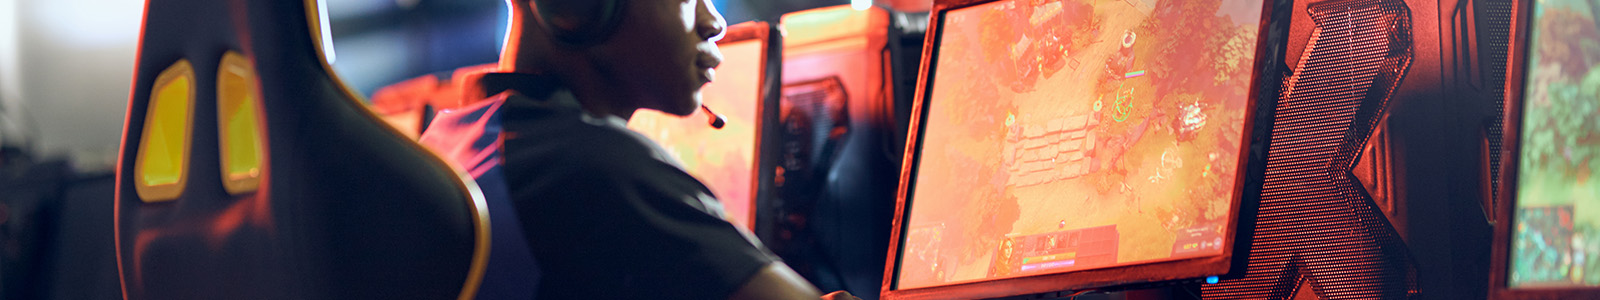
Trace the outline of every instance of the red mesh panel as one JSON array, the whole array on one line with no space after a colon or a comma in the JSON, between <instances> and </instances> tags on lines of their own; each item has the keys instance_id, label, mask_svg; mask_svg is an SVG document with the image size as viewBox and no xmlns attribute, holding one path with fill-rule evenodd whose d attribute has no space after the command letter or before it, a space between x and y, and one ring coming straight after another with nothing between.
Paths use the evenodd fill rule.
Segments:
<instances>
[{"instance_id":1,"label":"red mesh panel","mask_svg":"<svg viewBox=\"0 0 1600 300\"><path fill-rule=\"evenodd\" d=\"M1482 11L1478 14L1483 20L1476 26L1488 37L1480 40L1479 45L1472 45L1484 53L1483 68L1485 91L1493 100L1494 111L1486 135L1489 147L1490 195L1498 195L1500 186L1501 163L1500 159L1503 140L1501 133L1504 127L1504 115L1508 60L1511 22L1513 18L1513 1L1477 1L1476 8ZM1490 202L1484 211L1492 212L1497 204ZM1488 216L1495 216L1493 212Z\"/></svg>"},{"instance_id":2,"label":"red mesh panel","mask_svg":"<svg viewBox=\"0 0 1600 300\"><path fill-rule=\"evenodd\" d=\"M1415 274L1404 242L1351 171L1374 128L1384 114L1392 91L1399 85L1412 60L1410 12L1401 0L1334 0L1311 4L1307 10L1316 27L1299 63L1284 82L1276 109L1254 237L1243 276L1202 287L1206 299L1286 299L1295 295L1297 287L1308 284L1319 297L1330 299L1397 299L1415 295Z\"/></svg>"}]
</instances>

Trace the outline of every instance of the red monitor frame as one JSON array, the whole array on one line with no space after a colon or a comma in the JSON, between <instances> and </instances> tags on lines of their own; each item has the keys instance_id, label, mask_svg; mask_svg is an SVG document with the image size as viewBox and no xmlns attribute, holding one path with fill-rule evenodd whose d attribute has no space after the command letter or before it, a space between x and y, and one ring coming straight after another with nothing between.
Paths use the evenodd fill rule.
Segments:
<instances>
[{"instance_id":1,"label":"red monitor frame","mask_svg":"<svg viewBox=\"0 0 1600 300\"><path fill-rule=\"evenodd\" d=\"M1507 87L1502 134L1504 138L1500 159L1502 170L1499 176L1502 187L1496 195L1493 229L1494 234L1488 287L1490 299L1600 299L1600 287L1520 288L1511 288L1507 278L1510 271L1511 227L1515 224L1518 180L1520 169L1522 142L1523 101L1525 97L1529 55L1532 40L1531 29L1536 26L1534 0L1515 0L1512 23L1507 82Z\"/></svg>"},{"instance_id":2,"label":"red monitor frame","mask_svg":"<svg viewBox=\"0 0 1600 300\"><path fill-rule=\"evenodd\" d=\"M760 60L765 64L761 67L758 94L755 99L759 101L757 110L755 143L750 190L751 199L740 199L736 201L750 201L745 227L753 232L765 215L760 213L768 209L762 205L768 202L761 200L769 198L770 187L767 183L772 182L776 158L777 142L765 137L776 136L778 128L777 118L781 84L782 34L775 26L767 22L751 21L729 26L723 38L716 43L721 44L741 42L755 40L762 44L763 51ZM730 199L720 199L725 202Z\"/></svg>"},{"instance_id":3,"label":"red monitor frame","mask_svg":"<svg viewBox=\"0 0 1600 300\"><path fill-rule=\"evenodd\" d=\"M968 299L1004 297L1068 291L1081 291L1155 284L1198 281L1208 276L1232 277L1241 274L1249 249L1254 226L1254 208L1260 197L1261 172L1265 164L1266 135L1270 132L1270 115L1277 96L1275 92L1261 89L1282 77L1263 70L1276 70L1278 66L1260 66L1269 55L1282 55L1286 40L1273 37L1272 32L1288 28L1270 28L1274 0L1264 0L1249 93L1242 142L1231 210L1233 217L1227 226L1229 233L1222 254L1132 265L999 279L908 289L898 289L899 259L903 251L903 235L908 229L908 205L912 200L927 115L925 108L932 90L945 14L949 11L1003 0L934 0L923 51L904 162L901 171L895 212L882 289L882 299Z\"/></svg>"},{"instance_id":4,"label":"red monitor frame","mask_svg":"<svg viewBox=\"0 0 1600 300\"><path fill-rule=\"evenodd\" d=\"M717 43L727 43L751 40L760 40L764 50L760 61L764 62L759 80L761 86L758 91L757 131L753 173L752 196L747 227L753 233L760 223L773 223L769 199L773 197L771 184L774 180L775 168L780 157L778 149L781 145L777 139L769 137L779 136L780 125L779 118L782 81L782 66L784 35L777 25L760 21L750 21L729 26L722 40Z\"/></svg>"}]
</instances>

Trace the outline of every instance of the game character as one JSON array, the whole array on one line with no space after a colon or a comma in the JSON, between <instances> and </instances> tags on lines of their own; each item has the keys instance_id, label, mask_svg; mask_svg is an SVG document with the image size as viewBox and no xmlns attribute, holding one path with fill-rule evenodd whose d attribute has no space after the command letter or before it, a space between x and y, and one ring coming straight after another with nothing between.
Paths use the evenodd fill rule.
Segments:
<instances>
[{"instance_id":1,"label":"game character","mask_svg":"<svg viewBox=\"0 0 1600 300\"><path fill-rule=\"evenodd\" d=\"M1037 43L1033 43L1029 52L1034 57L1035 67L1044 78L1049 78L1067 64L1065 58L1072 37L1068 22L1075 17L1083 17L1075 11L1068 11L1068 6L1060 0L1033 0L1031 6L1038 7L1030 18L1030 27L1040 31Z\"/></svg>"},{"instance_id":2,"label":"game character","mask_svg":"<svg viewBox=\"0 0 1600 300\"><path fill-rule=\"evenodd\" d=\"M1179 107L1179 114L1177 118L1173 119L1173 126L1177 132L1177 141L1182 142L1188 141L1194 139L1197 135L1199 130L1206 124L1207 116L1203 111L1204 106L1198 101L1188 104L1181 104Z\"/></svg>"},{"instance_id":3,"label":"game character","mask_svg":"<svg viewBox=\"0 0 1600 300\"><path fill-rule=\"evenodd\" d=\"M988 273L989 278L1009 276L1014 271L1013 260L1015 244L1013 238L1007 237L1001 241Z\"/></svg>"},{"instance_id":4,"label":"game character","mask_svg":"<svg viewBox=\"0 0 1600 300\"><path fill-rule=\"evenodd\" d=\"M1135 61L1135 53L1133 47L1137 40L1137 34L1130 30L1125 32L1121 40L1121 47L1108 58L1106 64L1106 77L1108 82L1118 82L1124 79L1126 75L1132 68Z\"/></svg>"}]
</instances>

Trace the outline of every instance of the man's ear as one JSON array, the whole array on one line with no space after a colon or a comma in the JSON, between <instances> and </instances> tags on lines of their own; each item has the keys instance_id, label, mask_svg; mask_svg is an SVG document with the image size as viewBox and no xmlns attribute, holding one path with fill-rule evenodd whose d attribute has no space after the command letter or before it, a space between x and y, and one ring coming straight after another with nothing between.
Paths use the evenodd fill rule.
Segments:
<instances>
[{"instance_id":1,"label":"man's ear","mask_svg":"<svg viewBox=\"0 0 1600 300\"><path fill-rule=\"evenodd\" d=\"M550 34L537 19L535 8L531 0L506 0L508 5L509 17L503 49L501 51L500 64L501 71L526 70L549 70L552 62L550 58L559 55L564 51L558 47Z\"/></svg>"}]
</instances>

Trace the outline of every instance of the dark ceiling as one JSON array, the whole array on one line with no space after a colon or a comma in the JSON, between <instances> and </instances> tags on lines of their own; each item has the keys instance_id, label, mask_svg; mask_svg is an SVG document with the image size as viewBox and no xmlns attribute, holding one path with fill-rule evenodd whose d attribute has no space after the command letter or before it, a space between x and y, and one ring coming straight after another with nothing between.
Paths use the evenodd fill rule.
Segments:
<instances>
[{"instance_id":1,"label":"dark ceiling","mask_svg":"<svg viewBox=\"0 0 1600 300\"><path fill-rule=\"evenodd\" d=\"M449 71L455 68L492 62L498 58L499 46L504 33L505 0L327 0L331 32L338 55L334 66L350 85L367 95L388 84L426 74ZM849 4L851 0L709 0L719 9L730 24L756 20L777 22L782 14L814 8ZM879 4L931 0L877 0Z\"/></svg>"},{"instance_id":2,"label":"dark ceiling","mask_svg":"<svg viewBox=\"0 0 1600 300\"><path fill-rule=\"evenodd\" d=\"M845 4L850 4L849 0L714 0L730 23L735 23L753 20L777 21L780 16L785 13L814 8Z\"/></svg>"}]
</instances>

